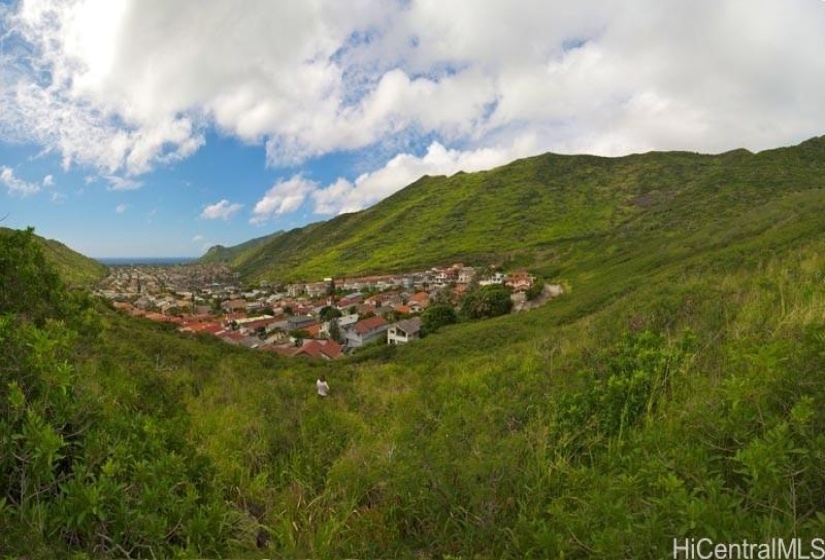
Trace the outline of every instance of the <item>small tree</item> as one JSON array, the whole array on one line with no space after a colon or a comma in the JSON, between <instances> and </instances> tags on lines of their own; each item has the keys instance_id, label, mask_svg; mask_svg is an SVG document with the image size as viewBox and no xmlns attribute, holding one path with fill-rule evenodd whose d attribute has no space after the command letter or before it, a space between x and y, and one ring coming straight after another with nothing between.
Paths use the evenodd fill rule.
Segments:
<instances>
[{"instance_id":1,"label":"small tree","mask_svg":"<svg viewBox=\"0 0 825 560\"><path fill-rule=\"evenodd\" d=\"M342 335L340 326L336 317L330 320L329 330L328 328L329 334L329 338L336 341L340 343L342 340Z\"/></svg>"},{"instance_id":2,"label":"small tree","mask_svg":"<svg viewBox=\"0 0 825 560\"><path fill-rule=\"evenodd\" d=\"M502 285L495 284L484 286L468 294L462 303L461 310L461 314L470 319L488 318L503 315L509 313L513 305L510 295L509 289Z\"/></svg>"},{"instance_id":3,"label":"small tree","mask_svg":"<svg viewBox=\"0 0 825 560\"><path fill-rule=\"evenodd\" d=\"M331 306L325 306L320 310L319 317L322 322L330 321L331 320L342 316L342 312L335 307Z\"/></svg>"},{"instance_id":4,"label":"small tree","mask_svg":"<svg viewBox=\"0 0 825 560\"><path fill-rule=\"evenodd\" d=\"M544 287L544 282L536 278L533 283L532 286L525 291L525 296L527 300L533 300L537 298L542 294Z\"/></svg>"},{"instance_id":5,"label":"small tree","mask_svg":"<svg viewBox=\"0 0 825 560\"><path fill-rule=\"evenodd\" d=\"M291 332L290 335L295 341L294 343L296 347L301 346L304 339L311 338L309 332L303 329L298 329Z\"/></svg>"},{"instance_id":6,"label":"small tree","mask_svg":"<svg viewBox=\"0 0 825 560\"><path fill-rule=\"evenodd\" d=\"M456 323L458 320L457 314L452 306L444 304L439 304L428 307L422 314L422 329L425 335L430 334L435 332L445 325Z\"/></svg>"}]
</instances>

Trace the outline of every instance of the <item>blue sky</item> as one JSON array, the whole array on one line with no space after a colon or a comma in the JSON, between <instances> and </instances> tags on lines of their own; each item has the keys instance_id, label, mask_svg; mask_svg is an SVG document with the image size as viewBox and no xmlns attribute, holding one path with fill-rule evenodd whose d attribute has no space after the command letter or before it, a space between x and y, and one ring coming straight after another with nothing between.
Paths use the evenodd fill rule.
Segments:
<instances>
[{"instance_id":1,"label":"blue sky","mask_svg":"<svg viewBox=\"0 0 825 560\"><path fill-rule=\"evenodd\" d=\"M0 214L6 227L30 227L93 257L197 256L214 243L228 245L368 207L424 175L488 169L515 159L548 151L610 155L669 149L715 152L742 147L757 150L796 143L825 131L825 2L818 0L715 1L633 0L589 0L575 3L545 0L504 0L301 2L194 0L46 0L0 1Z\"/></svg>"}]
</instances>

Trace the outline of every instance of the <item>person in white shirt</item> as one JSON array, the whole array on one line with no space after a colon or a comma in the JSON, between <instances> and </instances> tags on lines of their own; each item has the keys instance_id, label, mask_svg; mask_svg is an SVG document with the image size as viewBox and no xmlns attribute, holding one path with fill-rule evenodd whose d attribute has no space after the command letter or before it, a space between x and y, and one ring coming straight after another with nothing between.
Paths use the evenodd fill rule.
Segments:
<instances>
[{"instance_id":1,"label":"person in white shirt","mask_svg":"<svg viewBox=\"0 0 825 560\"><path fill-rule=\"evenodd\" d=\"M328 397L329 388L324 375L321 375L316 382L317 393L321 397Z\"/></svg>"}]
</instances>

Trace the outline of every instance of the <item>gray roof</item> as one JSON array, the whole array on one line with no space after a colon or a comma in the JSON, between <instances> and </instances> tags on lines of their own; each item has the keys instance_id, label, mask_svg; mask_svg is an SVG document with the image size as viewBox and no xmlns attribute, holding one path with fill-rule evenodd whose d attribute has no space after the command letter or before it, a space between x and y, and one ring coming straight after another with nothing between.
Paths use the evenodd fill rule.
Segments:
<instances>
[{"instance_id":1,"label":"gray roof","mask_svg":"<svg viewBox=\"0 0 825 560\"><path fill-rule=\"evenodd\" d=\"M396 323L392 326L403 331L409 335L414 334L420 331L422 323L421 317L414 317L409 319L403 320Z\"/></svg>"}]
</instances>

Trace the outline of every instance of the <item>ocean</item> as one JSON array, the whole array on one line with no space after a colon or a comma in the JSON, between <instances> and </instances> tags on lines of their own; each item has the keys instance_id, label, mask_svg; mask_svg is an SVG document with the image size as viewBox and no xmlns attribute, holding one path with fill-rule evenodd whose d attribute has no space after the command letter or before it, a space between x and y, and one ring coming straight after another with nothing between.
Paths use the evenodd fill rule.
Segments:
<instances>
[{"instance_id":1,"label":"ocean","mask_svg":"<svg viewBox=\"0 0 825 560\"><path fill-rule=\"evenodd\" d=\"M112 257L110 258L98 258L97 261L108 266L157 266L178 265L191 263L199 259L195 257Z\"/></svg>"}]
</instances>

